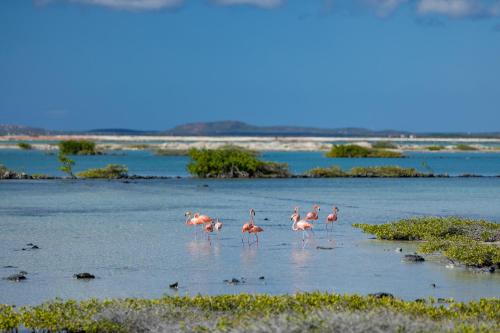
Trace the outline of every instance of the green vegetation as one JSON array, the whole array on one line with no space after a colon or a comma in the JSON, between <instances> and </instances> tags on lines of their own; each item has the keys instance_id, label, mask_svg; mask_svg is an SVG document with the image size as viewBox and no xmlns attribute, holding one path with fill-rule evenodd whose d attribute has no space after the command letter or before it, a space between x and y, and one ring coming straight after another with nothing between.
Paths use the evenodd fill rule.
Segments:
<instances>
[{"instance_id":1,"label":"green vegetation","mask_svg":"<svg viewBox=\"0 0 500 333\"><path fill-rule=\"evenodd\" d=\"M459 144L455 146L456 151L457 150L464 151L474 151L478 149L474 147L469 145L463 144Z\"/></svg>"},{"instance_id":2,"label":"green vegetation","mask_svg":"<svg viewBox=\"0 0 500 333\"><path fill-rule=\"evenodd\" d=\"M58 159L61 164L62 164L59 169L63 172L67 174L71 178L75 178L74 173L73 175L72 167L73 167L75 163L73 159L68 158L65 154L60 151L58 155Z\"/></svg>"},{"instance_id":3,"label":"green vegetation","mask_svg":"<svg viewBox=\"0 0 500 333\"><path fill-rule=\"evenodd\" d=\"M28 143L24 142L21 142L17 143L17 145L20 149L25 150L30 150L32 149L32 145Z\"/></svg>"},{"instance_id":4,"label":"green vegetation","mask_svg":"<svg viewBox=\"0 0 500 333\"><path fill-rule=\"evenodd\" d=\"M307 171L306 175L313 177L322 178L351 177L383 178L414 177L433 177L433 174L422 173L413 168L404 168L397 166L385 166L363 167L355 167L348 171L344 171L338 166L331 166L326 168L317 168Z\"/></svg>"},{"instance_id":5,"label":"green vegetation","mask_svg":"<svg viewBox=\"0 0 500 333\"><path fill-rule=\"evenodd\" d=\"M59 151L64 155L95 155L98 153L95 148L95 143L91 141L85 140L69 140L65 141L60 141L58 147L59 145Z\"/></svg>"},{"instance_id":6,"label":"green vegetation","mask_svg":"<svg viewBox=\"0 0 500 333\"><path fill-rule=\"evenodd\" d=\"M191 174L201 178L285 178L290 176L287 164L271 162L265 162L258 159L254 152L237 147L231 146L228 146L217 149L190 149L189 154L191 161L186 168Z\"/></svg>"},{"instance_id":7,"label":"green vegetation","mask_svg":"<svg viewBox=\"0 0 500 333\"><path fill-rule=\"evenodd\" d=\"M345 145L334 145L329 152L326 153L326 156L332 158L401 158L405 156L398 152L383 149L367 148L358 145L350 144Z\"/></svg>"},{"instance_id":8,"label":"green vegetation","mask_svg":"<svg viewBox=\"0 0 500 333\"><path fill-rule=\"evenodd\" d=\"M189 151L188 150L168 149L158 149L154 151L154 154L157 156L187 156L189 155Z\"/></svg>"},{"instance_id":9,"label":"green vegetation","mask_svg":"<svg viewBox=\"0 0 500 333\"><path fill-rule=\"evenodd\" d=\"M426 146L427 150L432 151L440 151L445 149L445 147L444 146L434 145L432 146Z\"/></svg>"},{"instance_id":10,"label":"green vegetation","mask_svg":"<svg viewBox=\"0 0 500 333\"><path fill-rule=\"evenodd\" d=\"M127 166L114 164L110 164L103 168L90 169L79 173L78 172L77 177L81 178L92 179L113 179L126 178L128 175L128 171Z\"/></svg>"},{"instance_id":11,"label":"green vegetation","mask_svg":"<svg viewBox=\"0 0 500 333\"><path fill-rule=\"evenodd\" d=\"M372 148L379 149L398 149L398 146L395 144L391 142L385 141L380 141L372 144Z\"/></svg>"},{"instance_id":12,"label":"green vegetation","mask_svg":"<svg viewBox=\"0 0 500 333\"><path fill-rule=\"evenodd\" d=\"M449 259L473 267L483 267L500 265L500 246L496 243L500 241L500 224L479 220L473 220L455 217L416 217L382 225L354 224L353 226L361 229L365 232L376 235L378 239L393 240L426 241L419 246L418 251L422 253L432 253L439 252Z\"/></svg>"},{"instance_id":13,"label":"green vegetation","mask_svg":"<svg viewBox=\"0 0 500 333\"><path fill-rule=\"evenodd\" d=\"M380 297L332 294L315 292L290 295L251 295L247 294L210 296L168 296L158 299L89 300L80 302L56 300L37 306L16 308L5 305L0 305L0 329L6 330L18 328L21 324L29 330L37 330L75 332L143 332L154 331L177 332L299 332L305 331L322 332L340 331L357 332L377 331L392 332L497 332L500 328L500 299L483 299L466 303L455 302L451 300L445 305L437 305L434 299L411 302L389 297Z\"/></svg>"}]
</instances>

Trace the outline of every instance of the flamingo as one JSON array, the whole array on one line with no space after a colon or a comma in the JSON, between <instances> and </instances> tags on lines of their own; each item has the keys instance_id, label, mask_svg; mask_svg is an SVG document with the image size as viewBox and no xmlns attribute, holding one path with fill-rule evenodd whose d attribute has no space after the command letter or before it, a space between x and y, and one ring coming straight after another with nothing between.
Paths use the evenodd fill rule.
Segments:
<instances>
[{"instance_id":1,"label":"flamingo","mask_svg":"<svg viewBox=\"0 0 500 333\"><path fill-rule=\"evenodd\" d=\"M320 210L320 206L314 203L312 212L307 212L305 220L308 221L314 221L318 220L319 214L318 214Z\"/></svg>"},{"instance_id":2,"label":"flamingo","mask_svg":"<svg viewBox=\"0 0 500 333\"><path fill-rule=\"evenodd\" d=\"M294 210L294 214L291 217L292 222L293 220L292 229L294 231L302 231L302 236L303 248L305 245L305 234L310 231L312 232L313 225L305 220L301 220L300 218L299 209L297 206ZM309 239L309 234L308 237Z\"/></svg>"},{"instance_id":3,"label":"flamingo","mask_svg":"<svg viewBox=\"0 0 500 333\"><path fill-rule=\"evenodd\" d=\"M328 231L328 224L331 224L332 226L332 232L333 230L333 222L337 221L339 209L335 206L333 206L332 211L327 217L325 226L327 233Z\"/></svg>"},{"instance_id":4,"label":"flamingo","mask_svg":"<svg viewBox=\"0 0 500 333\"><path fill-rule=\"evenodd\" d=\"M262 232L265 230L259 226L253 225L248 232L250 234L254 234L256 239L256 243L258 244L258 233Z\"/></svg>"},{"instance_id":5,"label":"flamingo","mask_svg":"<svg viewBox=\"0 0 500 333\"><path fill-rule=\"evenodd\" d=\"M205 224L205 226L203 228L204 231L207 235L207 239L211 245L210 236L210 232L211 234L214 230L214 225L213 220L212 222Z\"/></svg>"},{"instance_id":6,"label":"flamingo","mask_svg":"<svg viewBox=\"0 0 500 333\"><path fill-rule=\"evenodd\" d=\"M185 213L185 215L186 219L185 224L189 226L194 226L199 225L198 213L193 216L193 214L189 211ZM195 240L197 236L197 230L195 227Z\"/></svg>"},{"instance_id":7,"label":"flamingo","mask_svg":"<svg viewBox=\"0 0 500 333\"><path fill-rule=\"evenodd\" d=\"M214 225L214 229L217 233L217 238L219 238L219 233L223 226L223 223L219 221L219 218L217 218L216 223Z\"/></svg>"},{"instance_id":8,"label":"flamingo","mask_svg":"<svg viewBox=\"0 0 500 333\"><path fill-rule=\"evenodd\" d=\"M253 228L254 224L254 221L255 211L252 207L250 210L250 221L246 223L242 226L242 231L241 229L242 234L241 238L243 244L244 243L243 238L243 234L246 232L251 233L249 231ZM249 237L251 236L248 236L248 244L249 242Z\"/></svg>"}]
</instances>

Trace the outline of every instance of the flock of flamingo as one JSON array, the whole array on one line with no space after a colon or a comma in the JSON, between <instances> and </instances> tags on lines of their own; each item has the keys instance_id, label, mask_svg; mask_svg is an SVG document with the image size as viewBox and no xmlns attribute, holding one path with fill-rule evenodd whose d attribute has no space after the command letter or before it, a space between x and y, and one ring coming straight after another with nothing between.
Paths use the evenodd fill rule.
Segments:
<instances>
[{"instance_id":1,"label":"flock of flamingo","mask_svg":"<svg viewBox=\"0 0 500 333\"><path fill-rule=\"evenodd\" d=\"M293 221L291 230L295 231L302 231L302 242L304 243L307 238L311 237L310 233L313 233L314 222L319 219L320 206L316 204L313 207L312 211L307 213L305 218L301 219L298 206L295 208L290 218ZM209 216L198 213L193 214L190 212L186 212L185 215L186 219L185 224L188 226L202 226L202 230L207 236L207 238L210 242L210 234L216 232L218 238L224 224L218 218L215 220ZM248 245L259 242L258 234L265 230L261 227L256 225L254 221L255 211L252 207L250 210L250 217L249 221L243 224L241 231L241 240L244 245L244 235L247 234L247 239ZM326 217L325 228L328 233L329 229L330 224L333 231L333 223L337 221L339 209L333 205L332 212ZM250 236L251 234L255 236L255 241L250 244ZM195 228L195 239L198 231Z\"/></svg>"}]
</instances>

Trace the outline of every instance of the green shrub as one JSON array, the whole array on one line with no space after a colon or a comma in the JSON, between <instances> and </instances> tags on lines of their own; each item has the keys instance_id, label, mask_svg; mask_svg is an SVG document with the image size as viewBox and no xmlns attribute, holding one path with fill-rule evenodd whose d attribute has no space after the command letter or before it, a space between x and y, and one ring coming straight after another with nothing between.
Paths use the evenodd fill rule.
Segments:
<instances>
[{"instance_id":1,"label":"green shrub","mask_svg":"<svg viewBox=\"0 0 500 333\"><path fill-rule=\"evenodd\" d=\"M73 159L68 158L65 154L60 151L58 155L58 159L61 164L62 164L59 168L61 171L67 174L72 178L76 178L75 177L73 173L72 168L73 167L75 163Z\"/></svg>"},{"instance_id":2,"label":"green shrub","mask_svg":"<svg viewBox=\"0 0 500 333\"><path fill-rule=\"evenodd\" d=\"M457 150L464 151L474 151L478 149L474 147L469 145L463 144L459 144L455 146L456 151Z\"/></svg>"},{"instance_id":3,"label":"green shrub","mask_svg":"<svg viewBox=\"0 0 500 333\"><path fill-rule=\"evenodd\" d=\"M322 178L328 178L345 177L349 177L348 173L344 172L339 166L333 166L322 168L315 168L310 170L306 172L306 175L313 177Z\"/></svg>"},{"instance_id":4,"label":"green shrub","mask_svg":"<svg viewBox=\"0 0 500 333\"><path fill-rule=\"evenodd\" d=\"M448 258L469 266L482 267L500 264L500 247L492 242L500 242L500 224L490 222L482 220L474 220L455 217L416 217L380 225L356 224L352 226L359 228L364 232L376 235L380 239L390 240L427 241L419 246L419 252L426 253L442 252Z\"/></svg>"},{"instance_id":5,"label":"green shrub","mask_svg":"<svg viewBox=\"0 0 500 333\"><path fill-rule=\"evenodd\" d=\"M110 164L103 168L90 169L79 173L78 172L77 177L81 178L94 179L111 179L126 178L128 175L128 171L127 166L114 164Z\"/></svg>"},{"instance_id":6,"label":"green shrub","mask_svg":"<svg viewBox=\"0 0 500 333\"><path fill-rule=\"evenodd\" d=\"M154 151L154 154L157 156L188 156L189 154L189 152L190 151L181 149L182 150L176 149L158 149Z\"/></svg>"},{"instance_id":7,"label":"green shrub","mask_svg":"<svg viewBox=\"0 0 500 333\"><path fill-rule=\"evenodd\" d=\"M25 150L30 150L32 149L32 145L28 143L24 142L21 142L17 143L17 145L20 149Z\"/></svg>"},{"instance_id":8,"label":"green shrub","mask_svg":"<svg viewBox=\"0 0 500 333\"><path fill-rule=\"evenodd\" d=\"M385 141L380 141L372 144L372 148L381 149L398 149L398 146L395 144L391 142Z\"/></svg>"},{"instance_id":9,"label":"green shrub","mask_svg":"<svg viewBox=\"0 0 500 333\"><path fill-rule=\"evenodd\" d=\"M69 140L65 141L59 141L59 150L61 154L68 155L93 155L97 154L95 147L95 143L91 141L85 140Z\"/></svg>"},{"instance_id":10,"label":"green shrub","mask_svg":"<svg viewBox=\"0 0 500 333\"><path fill-rule=\"evenodd\" d=\"M345 145L334 145L329 152L326 153L326 156L332 158L399 158L404 157L401 153L382 149L366 148L358 145L350 144Z\"/></svg>"},{"instance_id":11,"label":"green shrub","mask_svg":"<svg viewBox=\"0 0 500 333\"><path fill-rule=\"evenodd\" d=\"M290 177L287 164L260 161L254 153L243 149L231 146L217 149L190 149L189 154L191 161L186 168L191 174L201 178L245 178L252 177L259 178L282 177Z\"/></svg>"},{"instance_id":12,"label":"green shrub","mask_svg":"<svg viewBox=\"0 0 500 333\"><path fill-rule=\"evenodd\" d=\"M439 151L445 149L445 147L444 146L434 145L433 146L429 146L425 147L428 149L426 150L433 151Z\"/></svg>"},{"instance_id":13,"label":"green shrub","mask_svg":"<svg viewBox=\"0 0 500 333\"><path fill-rule=\"evenodd\" d=\"M333 318L335 323L349 319L344 325L351 332L379 331L374 329L382 320L388 327L380 327L380 331L386 331L390 327L392 332L450 331L471 332L498 332L500 319L500 300L494 298L462 303L451 300L445 305L436 305L432 298L422 302L415 302L386 297L378 298L370 296L346 295L313 292L288 295L239 294L235 295L201 296L168 296L158 299L123 299L98 301L94 299L78 302L72 300L64 301L58 299L35 306L24 307L17 310L8 306L0 306L0 329L12 329L22 324L25 328L36 331L97 332L148 332L152 331L179 332L250 332L287 331L300 332L304 331L331 332L333 323L327 318ZM353 324L369 317L362 326ZM415 329L416 322L425 325ZM307 325L295 326L306 321Z\"/></svg>"},{"instance_id":14,"label":"green shrub","mask_svg":"<svg viewBox=\"0 0 500 333\"><path fill-rule=\"evenodd\" d=\"M416 169L412 168L404 168L397 166L375 166L373 167L354 167L349 171L349 175L353 177L379 177L383 178L402 177L421 177L427 175L417 171Z\"/></svg>"}]
</instances>

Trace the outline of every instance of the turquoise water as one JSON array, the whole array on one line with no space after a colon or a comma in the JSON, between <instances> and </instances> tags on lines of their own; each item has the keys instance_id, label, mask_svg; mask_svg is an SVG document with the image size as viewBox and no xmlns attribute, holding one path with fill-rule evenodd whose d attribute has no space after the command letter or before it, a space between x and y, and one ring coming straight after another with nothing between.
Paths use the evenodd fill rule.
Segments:
<instances>
[{"instance_id":1,"label":"turquoise water","mask_svg":"<svg viewBox=\"0 0 500 333\"><path fill-rule=\"evenodd\" d=\"M176 293L168 288L168 284L179 281L179 294L264 293L288 293L317 290L365 294L384 291L406 299L425 297L452 297L463 300L500 296L500 274L478 274L458 268L449 269L436 257L429 257L425 263L411 264L400 261L403 255L414 251L414 244L377 241L351 227L352 222L381 223L413 215L456 215L500 221L500 178L452 178L448 179L295 179L273 180L210 180L180 179L124 182L120 181L0 181L0 276L4 277L20 270L28 271L28 280L20 283L0 280L0 303L22 304L36 304L55 297L82 299L92 297L155 297ZM333 203L340 207L340 219L332 235L327 235L321 221L316 227L315 238L302 248L301 235L291 230L290 216L295 205L307 211L314 202L322 206L320 221L324 219ZM221 219L225 224L218 241L214 235L211 245L206 239L195 240L193 230L184 224L185 210L198 211ZM240 231L251 207L257 209L256 223L264 228L259 245L247 246L241 244ZM98 278L86 282L73 279L72 275L79 272L91 272ZM245 277L247 282L240 285L227 285L222 280ZM30 251L20 250L30 242L38 245L41 249ZM30 154L35 162L40 164L45 155ZM291 158L286 154L269 154L274 158ZM332 250L317 250L316 246L334 247ZM140 167L153 171L161 166ZM18 162L29 168L36 168L27 162ZM403 247L403 253L395 252L396 247ZM167 166L169 159L158 159ZM2 268L11 264L18 268ZM35 165L42 170L45 165Z\"/></svg>"},{"instance_id":2,"label":"turquoise water","mask_svg":"<svg viewBox=\"0 0 500 333\"><path fill-rule=\"evenodd\" d=\"M262 159L288 163L293 173L302 173L309 169L320 166L338 165L347 170L355 166L396 165L416 168L422 171L431 171L437 173L446 173L453 175L471 173L483 175L500 175L500 153L492 153L467 152L461 153L408 153L409 157L401 159L333 159L324 157L323 153L315 152L267 152L262 155ZM167 157L155 156L149 151L126 151L106 155L92 156L77 156L71 157L76 161L75 170L80 171L90 168L101 167L111 163L127 165L131 174L167 176L187 176L186 165L188 161L188 157ZM56 155L49 155L42 151L0 150L0 163L5 165L14 170L30 173L42 173L52 175L63 175L58 169L59 165Z\"/></svg>"}]
</instances>

